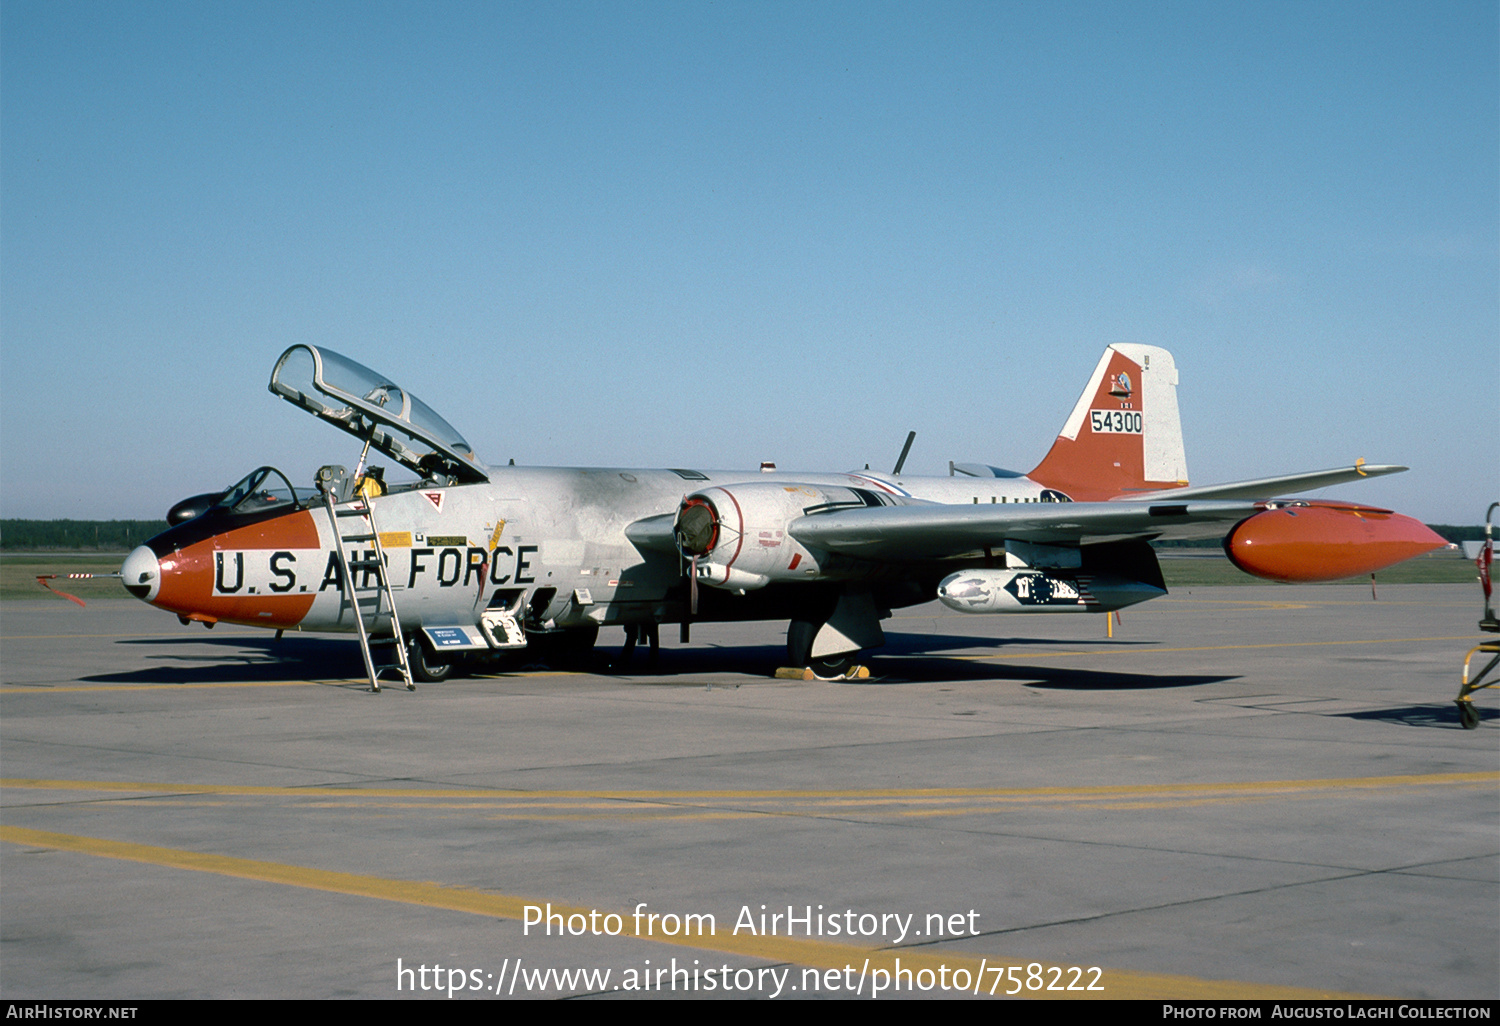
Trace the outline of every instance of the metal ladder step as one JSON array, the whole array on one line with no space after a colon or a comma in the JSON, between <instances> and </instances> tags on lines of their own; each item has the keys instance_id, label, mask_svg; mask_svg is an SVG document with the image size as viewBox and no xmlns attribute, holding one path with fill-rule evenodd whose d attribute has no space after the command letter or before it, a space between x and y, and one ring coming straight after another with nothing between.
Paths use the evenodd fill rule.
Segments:
<instances>
[{"instance_id":1,"label":"metal ladder step","mask_svg":"<svg viewBox=\"0 0 1500 1026\"><path fill-rule=\"evenodd\" d=\"M400 622L386 569L384 555L373 513L373 504L367 497L360 508L338 510L332 491L324 491L324 499L336 540L336 549L341 569L344 596L351 606L372 691L380 692L379 675L388 670L398 670L408 690L415 690ZM390 618L391 634L390 638L372 639L364 624L365 612L360 603L353 572L355 566L367 573L371 568L375 571L377 582L372 623L378 621L382 595ZM339 528L339 517L360 516L369 522L370 534L343 535ZM374 542L374 558L350 560L344 542ZM396 663L375 665L371 652L372 644L394 645L396 656Z\"/></svg>"}]
</instances>

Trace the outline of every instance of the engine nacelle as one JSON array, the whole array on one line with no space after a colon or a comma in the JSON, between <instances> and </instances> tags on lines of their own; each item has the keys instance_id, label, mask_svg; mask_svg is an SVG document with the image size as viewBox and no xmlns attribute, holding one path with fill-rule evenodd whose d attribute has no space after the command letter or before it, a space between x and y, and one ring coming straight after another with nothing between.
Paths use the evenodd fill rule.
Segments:
<instances>
[{"instance_id":1,"label":"engine nacelle","mask_svg":"<svg viewBox=\"0 0 1500 1026\"><path fill-rule=\"evenodd\" d=\"M1224 549L1230 560L1240 569L1255 576L1288 583L1325 582L1369 574L1447 544L1445 540L1417 520L1382 509L1354 504L1317 501L1291 504L1258 513L1239 523L1224 540Z\"/></svg>"},{"instance_id":2,"label":"engine nacelle","mask_svg":"<svg viewBox=\"0 0 1500 1026\"><path fill-rule=\"evenodd\" d=\"M1021 569L970 569L949 575L938 584L937 597L947 608L966 613L1078 612L1108 612L1164 595L1166 590L1150 584L1116 576Z\"/></svg>"},{"instance_id":3,"label":"engine nacelle","mask_svg":"<svg viewBox=\"0 0 1500 1026\"><path fill-rule=\"evenodd\" d=\"M775 582L816 579L823 575L826 555L801 545L786 529L792 521L817 512L880 506L893 501L862 489L813 485L787 481L755 481L704 489L686 496L679 508L673 530L682 554L697 560L697 578L700 583L742 593Z\"/></svg>"}]
</instances>

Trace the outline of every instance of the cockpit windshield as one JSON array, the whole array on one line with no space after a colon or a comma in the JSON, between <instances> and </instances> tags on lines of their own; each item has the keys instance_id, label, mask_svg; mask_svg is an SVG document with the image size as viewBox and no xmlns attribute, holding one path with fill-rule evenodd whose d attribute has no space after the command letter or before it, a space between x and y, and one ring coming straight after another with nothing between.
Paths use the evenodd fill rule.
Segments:
<instances>
[{"instance_id":1,"label":"cockpit windshield","mask_svg":"<svg viewBox=\"0 0 1500 1026\"><path fill-rule=\"evenodd\" d=\"M300 495L283 473L271 467L263 466L253 471L227 491L213 505L237 514L254 513L280 506L295 507L309 499L305 489Z\"/></svg>"},{"instance_id":2,"label":"cockpit windshield","mask_svg":"<svg viewBox=\"0 0 1500 1026\"><path fill-rule=\"evenodd\" d=\"M466 439L424 403L374 371L329 349L297 344L282 353L272 373L269 390L348 432L426 478L447 478L455 483L489 480L486 468L476 459Z\"/></svg>"}]
</instances>

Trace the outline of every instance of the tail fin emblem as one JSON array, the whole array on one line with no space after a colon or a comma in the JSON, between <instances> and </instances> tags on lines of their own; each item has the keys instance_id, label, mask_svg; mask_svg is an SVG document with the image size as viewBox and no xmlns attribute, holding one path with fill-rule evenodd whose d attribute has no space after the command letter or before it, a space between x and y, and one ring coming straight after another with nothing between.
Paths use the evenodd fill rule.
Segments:
<instances>
[{"instance_id":1,"label":"tail fin emblem","mask_svg":"<svg viewBox=\"0 0 1500 1026\"><path fill-rule=\"evenodd\" d=\"M1122 371L1115 376L1111 383L1109 394L1119 398L1129 398L1132 392L1132 384L1128 373Z\"/></svg>"}]
</instances>

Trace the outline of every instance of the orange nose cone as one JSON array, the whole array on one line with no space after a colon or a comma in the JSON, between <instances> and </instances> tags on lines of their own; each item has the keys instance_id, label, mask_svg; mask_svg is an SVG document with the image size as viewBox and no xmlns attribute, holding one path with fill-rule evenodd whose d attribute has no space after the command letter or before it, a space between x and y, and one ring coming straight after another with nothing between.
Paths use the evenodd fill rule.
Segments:
<instances>
[{"instance_id":1,"label":"orange nose cone","mask_svg":"<svg viewBox=\"0 0 1500 1026\"><path fill-rule=\"evenodd\" d=\"M1273 580L1296 583L1324 582L1369 574L1444 545L1446 541L1415 519L1383 510L1329 504L1280 508L1259 513L1238 524L1225 541L1225 549L1233 564L1248 573Z\"/></svg>"}]
</instances>

